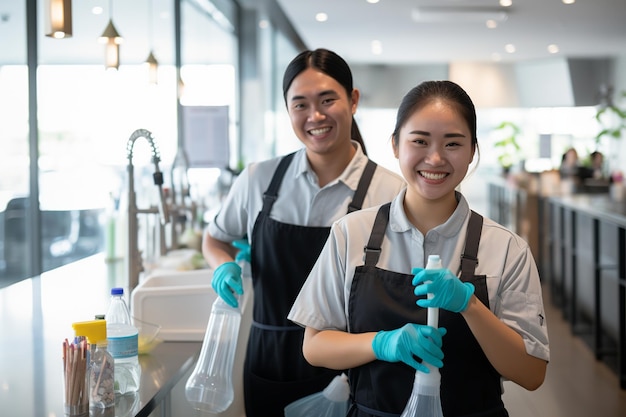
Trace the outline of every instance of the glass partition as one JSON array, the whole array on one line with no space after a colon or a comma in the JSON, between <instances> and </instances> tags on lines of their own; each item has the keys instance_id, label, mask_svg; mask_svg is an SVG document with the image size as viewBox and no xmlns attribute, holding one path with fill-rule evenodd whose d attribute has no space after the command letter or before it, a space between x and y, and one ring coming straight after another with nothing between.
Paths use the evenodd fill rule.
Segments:
<instances>
[{"instance_id":1,"label":"glass partition","mask_svg":"<svg viewBox=\"0 0 626 417\"><path fill-rule=\"evenodd\" d=\"M73 2L73 36L65 39L52 39L44 35L44 0L0 0L0 38L12 40L0 50L0 141L4 144L0 166L0 287L38 273L32 270L30 225L34 224L29 217L28 199L31 186L31 150L34 146L39 156L36 165L41 215L41 266L46 270L105 250L105 242L113 240L112 229L105 228L111 218L123 218L126 207L128 153L126 143L135 129L146 129L152 133L160 152L161 167L166 183L178 148L177 72L175 67L174 0L116 1L98 5L92 2ZM189 81L186 90L190 97L202 97L193 104L210 105L220 102L231 107L230 133L235 164L238 144L236 112L237 46L234 24L229 28L209 13L209 1L180 0L183 18L182 28L183 72ZM151 150L146 141L137 141L133 154L138 206L151 204L155 197L152 175ZM37 33L35 49L39 63L36 70L37 136L29 133L29 76L27 58L27 33ZM120 47L120 65L118 70L106 70L104 64L104 46L97 41L110 19L125 41ZM150 85L145 61L151 51L159 61L158 84ZM111 254L115 260L124 257L124 227L118 222L116 248ZM27 28L26 1L36 4L38 20L36 27Z\"/></svg>"},{"instance_id":2,"label":"glass partition","mask_svg":"<svg viewBox=\"0 0 626 417\"><path fill-rule=\"evenodd\" d=\"M30 179L29 168L28 67L27 69L26 0L0 0L0 39L10 40L11 48L5 47L7 41L3 41L3 46L0 50L0 127L0 141L3 145L0 154L0 288L23 278L29 273L30 260L28 248L28 227L27 210Z\"/></svg>"}]
</instances>

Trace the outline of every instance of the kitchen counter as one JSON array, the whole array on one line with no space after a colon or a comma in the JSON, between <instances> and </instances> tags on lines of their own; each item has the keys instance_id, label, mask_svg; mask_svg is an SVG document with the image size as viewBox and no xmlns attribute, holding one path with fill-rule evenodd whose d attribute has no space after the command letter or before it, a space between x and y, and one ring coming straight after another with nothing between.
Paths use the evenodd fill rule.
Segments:
<instances>
[{"instance_id":1,"label":"kitchen counter","mask_svg":"<svg viewBox=\"0 0 626 417\"><path fill-rule=\"evenodd\" d=\"M115 286L126 287L125 272L123 263L106 263L101 253L22 281L0 290L0 409L4 416L36 416L59 417L64 416L63 397L62 345L64 338L73 339L72 322L92 320L96 314L104 314L108 305L110 289ZM92 409L91 416L142 417L148 416L156 409L161 407L161 415L169 415L169 393L193 367L201 347L201 342L162 342L149 354L140 356L142 371L140 389L137 393L116 398L116 407L105 411Z\"/></svg>"},{"instance_id":2,"label":"kitchen counter","mask_svg":"<svg viewBox=\"0 0 626 417\"><path fill-rule=\"evenodd\" d=\"M545 217L542 223L546 229L545 248L549 265L548 274L553 303L562 309L564 316L570 323L573 333L580 336L589 343L597 359L604 361L617 372L622 390L626 388L626 201L616 201L606 194L578 194L548 197L545 201Z\"/></svg>"}]
</instances>

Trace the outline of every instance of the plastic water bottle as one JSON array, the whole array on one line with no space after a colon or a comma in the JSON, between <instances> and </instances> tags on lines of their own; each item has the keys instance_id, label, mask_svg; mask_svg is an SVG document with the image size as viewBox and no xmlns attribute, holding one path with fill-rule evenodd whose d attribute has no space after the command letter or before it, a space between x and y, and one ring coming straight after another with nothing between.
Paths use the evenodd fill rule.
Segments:
<instances>
[{"instance_id":1,"label":"plastic water bottle","mask_svg":"<svg viewBox=\"0 0 626 417\"><path fill-rule=\"evenodd\" d=\"M140 383L141 369L138 358L138 330L132 323L128 307L124 299L124 292L123 288L116 287L111 289L111 297L109 306L105 317L106 321L107 333L108 349L114 359L115 367L115 392L122 395L124 394L138 391Z\"/></svg>"},{"instance_id":2,"label":"plastic water bottle","mask_svg":"<svg viewBox=\"0 0 626 417\"><path fill-rule=\"evenodd\" d=\"M194 370L187 381L185 389L185 394L188 401L195 409L215 414L223 412L230 406L234 399L234 389L232 379L234 359L237 347L237 342L241 320L241 308L234 308L225 303L219 296L213 303L200 355ZM244 304L239 296L239 305Z\"/></svg>"},{"instance_id":3,"label":"plastic water bottle","mask_svg":"<svg viewBox=\"0 0 626 417\"><path fill-rule=\"evenodd\" d=\"M441 376L438 368L426 363L426 365L430 372L424 373L416 370L413 389L410 397L401 417L443 417L440 396L440 386ZM438 322L439 308L428 308L427 324L438 329ZM442 263L439 255L430 255L425 269L443 269ZM432 298L432 294L428 294L428 298Z\"/></svg>"}]
</instances>

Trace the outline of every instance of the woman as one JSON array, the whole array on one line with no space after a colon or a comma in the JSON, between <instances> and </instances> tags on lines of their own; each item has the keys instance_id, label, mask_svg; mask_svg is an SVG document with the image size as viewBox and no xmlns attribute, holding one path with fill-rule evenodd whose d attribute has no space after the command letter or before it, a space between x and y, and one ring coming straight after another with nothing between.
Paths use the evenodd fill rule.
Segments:
<instances>
[{"instance_id":1,"label":"woman","mask_svg":"<svg viewBox=\"0 0 626 417\"><path fill-rule=\"evenodd\" d=\"M427 372L424 361L441 369L441 399L444 416L507 416L501 397L501 378L508 379L530 390L537 389L544 380L549 353L538 272L527 243L500 225L473 212L464 197L456 189L464 178L478 148L475 109L471 100L459 86L449 81L429 81L410 90L400 105L392 138L393 150L408 186L391 203L351 214L333 224L329 238L289 314L291 320L306 327L303 348L305 357L312 365L338 369L350 369L351 416L400 416L410 395L416 369ZM422 269L431 254L439 254L446 268L429 275ZM427 307L439 307L441 329L426 326ZM431 301L425 298L425 293L435 294Z\"/></svg>"},{"instance_id":2,"label":"woman","mask_svg":"<svg viewBox=\"0 0 626 417\"><path fill-rule=\"evenodd\" d=\"M305 147L295 153L248 166L237 179L214 221L209 226L203 242L203 254L214 269L212 286L225 301L234 306L238 304L232 292L242 294L241 270L233 260L235 248L230 244L247 235L250 239L250 253L254 295L253 319L244 369L244 394L247 417L284 416L284 406L302 397L321 391L338 372L309 365L302 356L303 329L287 320L287 313L327 239L331 223L351 211L388 202L403 188L404 182L400 176L375 164L367 158L353 118L359 99L359 91L353 87L351 71L343 59L331 51L320 49L300 53L288 66L283 77L283 93L293 130Z\"/></svg>"}]
</instances>

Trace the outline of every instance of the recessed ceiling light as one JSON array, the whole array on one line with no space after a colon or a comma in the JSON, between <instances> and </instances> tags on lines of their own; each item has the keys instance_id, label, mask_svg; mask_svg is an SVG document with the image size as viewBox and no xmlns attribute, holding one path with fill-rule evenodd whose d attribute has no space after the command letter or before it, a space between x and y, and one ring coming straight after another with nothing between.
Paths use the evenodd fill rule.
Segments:
<instances>
[{"instance_id":1,"label":"recessed ceiling light","mask_svg":"<svg viewBox=\"0 0 626 417\"><path fill-rule=\"evenodd\" d=\"M558 45L554 44L549 44L547 48L548 52L552 54L555 54L559 52L559 48Z\"/></svg>"},{"instance_id":2,"label":"recessed ceiling light","mask_svg":"<svg viewBox=\"0 0 626 417\"><path fill-rule=\"evenodd\" d=\"M505 51L508 53L515 53L516 49L515 45L511 44L506 44L505 47Z\"/></svg>"},{"instance_id":3,"label":"recessed ceiling light","mask_svg":"<svg viewBox=\"0 0 626 417\"><path fill-rule=\"evenodd\" d=\"M373 40L371 43L371 50L372 54L377 55L381 55L382 53L382 45L381 41L377 40Z\"/></svg>"},{"instance_id":4,"label":"recessed ceiling light","mask_svg":"<svg viewBox=\"0 0 626 417\"><path fill-rule=\"evenodd\" d=\"M320 12L321 13L317 13L315 17L316 21L320 22L324 22L328 20L328 16L326 13Z\"/></svg>"},{"instance_id":5,"label":"recessed ceiling light","mask_svg":"<svg viewBox=\"0 0 626 417\"><path fill-rule=\"evenodd\" d=\"M268 28L269 27L269 23L267 19L260 19L258 23L259 28L264 29Z\"/></svg>"},{"instance_id":6,"label":"recessed ceiling light","mask_svg":"<svg viewBox=\"0 0 626 417\"><path fill-rule=\"evenodd\" d=\"M379 0L366 0L367 2L371 4L375 4L379 2Z\"/></svg>"},{"instance_id":7,"label":"recessed ceiling light","mask_svg":"<svg viewBox=\"0 0 626 417\"><path fill-rule=\"evenodd\" d=\"M498 25L496 21L492 19L488 19L486 22L486 27L490 29L495 29Z\"/></svg>"},{"instance_id":8,"label":"recessed ceiling light","mask_svg":"<svg viewBox=\"0 0 626 417\"><path fill-rule=\"evenodd\" d=\"M99 15L103 13L103 7L99 6L96 6L92 8L92 14L97 15Z\"/></svg>"},{"instance_id":9,"label":"recessed ceiling light","mask_svg":"<svg viewBox=\"0 0 626 417\"><path fill-rule=\"evenodd\" d=\"M575 2L575 0L562 0L562 3L567 5L572 4L576 3Z\"/></svg>"},{"instance_id":10,"label":"recessed ceiling light","mask_svg":"<svg viewBox=\"0 0 626 417\"><path fill-rule=\"evenodd\" d=\"M510 7L512 4L512 0L500 0L499 2L500 6L505 7Z\"/></svg>"}]
</instances>

